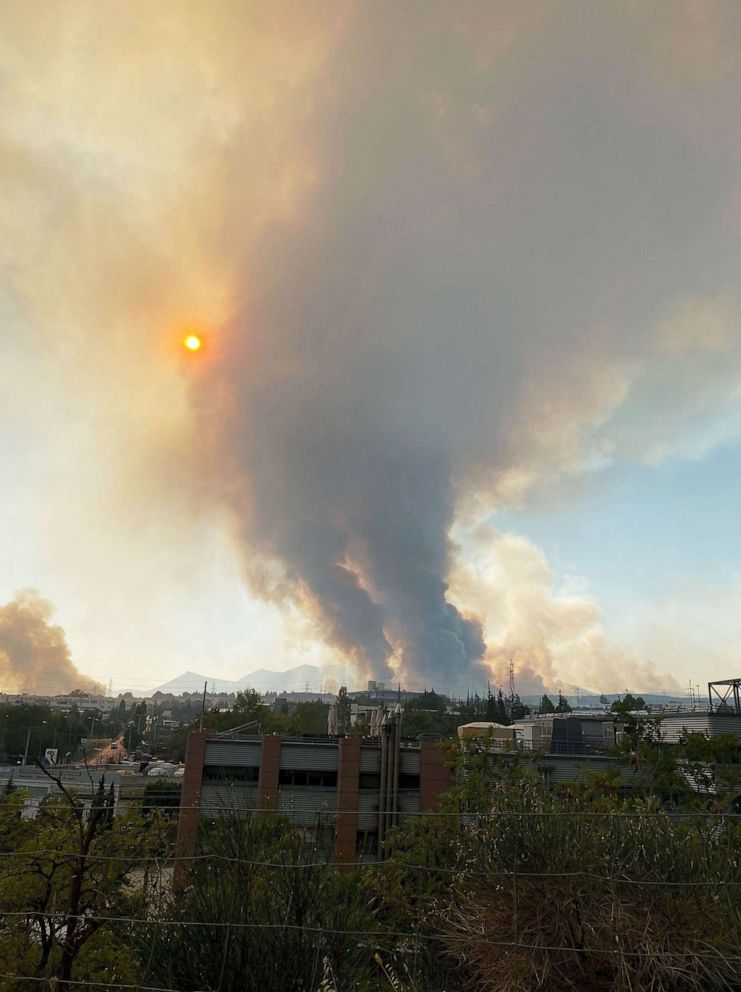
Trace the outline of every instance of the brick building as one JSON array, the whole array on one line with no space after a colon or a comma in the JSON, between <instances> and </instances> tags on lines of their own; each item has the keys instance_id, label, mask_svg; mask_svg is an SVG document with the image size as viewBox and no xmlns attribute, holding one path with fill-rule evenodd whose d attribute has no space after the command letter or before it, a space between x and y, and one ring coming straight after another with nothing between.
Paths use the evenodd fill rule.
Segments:
<instances>
[{"instance_id":1,"label":"brick building","mask_svg":"<svg viewBox=\"0 0 741 992\"><path fill-rule=\"evenodd\" d=\"M227 735L205 731L190 733L186 756L176 854L182 860L195 854L199 819L234 813L239 815L276 813L285 815L339 863L376 860L382 856L381 842L387 830L406 816L434 809L441 794L452 785L452 775L445 763L443 750L437 742L401 740L398 721L388 720L379 738L344 737L292 738Z\"/></svg>"}]
</instances>

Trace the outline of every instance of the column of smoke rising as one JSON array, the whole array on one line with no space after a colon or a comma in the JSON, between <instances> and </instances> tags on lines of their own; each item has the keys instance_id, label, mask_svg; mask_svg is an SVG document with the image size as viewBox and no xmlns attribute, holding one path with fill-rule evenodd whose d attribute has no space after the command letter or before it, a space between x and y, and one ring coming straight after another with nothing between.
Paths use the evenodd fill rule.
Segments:
<instances>
[{"instance_id":1,"label":"column of smoke rising","mask_svg":"<svg viewBox=\"0 0 741 992\"><path fill-rule=\"evenodd\" d=\"M203 406L213 392L228 393L229 418L214 430L234 471L226 490L239 515L248 562L258 555L282 564L281 585L314 609L321 633L371 675L396 675L440 687L485 679L479 664L486 650L479 621L463 615L446 599L456 487L476 464L494 464L505 445L500 415L514 400L514 374L521 350L515 301L525 279L504 255L496 175L502 164L487 159L497 136L460 133L464 154L481 155L482 175L462 175L451 159L434 89L442 84L426 77L425 56L413 51L420 40L412 26L399 24L387 35L381 18L353 25L316 88L334 95L306 124L303 139L322 176L293 220L276 226L251 252L246 265L244 303L220 337L220 360L204 385ZM472 85L477 71L471 61L447 86ZM366 41L370 36L382 47L381 67Z\"/></svg>"},{"instance_id":2,"label":"column of smoke rising","mask_svg":"<svg viewBox=\"0 0 741 992\"><path fill-rule=\"evenodd\" d=\"M102 692L102 686L78 671L72 663L63 628L50 623L53 608L33 590L25 590L17 595L14 600L0 607L0 679L5 692L32 692L51 695L78 689Z\"/></svg>"},{"instance_id":3,"label":"column of smoke rising","mask_svg":"<svg viewBox=\"0 0 741 992\"><path fill-rule=\"evenodd\" d=\"M395 674L442 687L478 676L485 649L477 619L463 616L445 596L453 551L448 535L460 494L506 471L529 465L529 453L512 447L522 417L550 463L574 456L579 443L563 438L552 422L560 417L574 432L607 409L612 391L608 362L632 361L642 348L641 334L680 287L694 284L700 240L680 233L715 225L724 205L716 183L705 183L690 150L678 161L673 136L643 129L633 135L629 110L644 107L648 83L633 73L633 61L596 31L571 33L567 18L552 37L536 34L508 52L477 34L475 13L466 31L439 6L431 26L420 4L414 17L387 16L372 4L359 10L293 118L290 147L301 147L316 176L298 204L244 251L243 294L215 349L217 359L199 384L204 420L217 395L219 412L206 434L220 457L217 485L237 512L249 573L255 578L255 560L281 566L274 588L311 606L323 636L374 675ZM661 264L646 264L646 243ZM590 60L584 61L583 37L590 38ZM583 394L563 383L587 384ZM573 365L588 372L570 377Z\"/></svg>"}]
</instances>

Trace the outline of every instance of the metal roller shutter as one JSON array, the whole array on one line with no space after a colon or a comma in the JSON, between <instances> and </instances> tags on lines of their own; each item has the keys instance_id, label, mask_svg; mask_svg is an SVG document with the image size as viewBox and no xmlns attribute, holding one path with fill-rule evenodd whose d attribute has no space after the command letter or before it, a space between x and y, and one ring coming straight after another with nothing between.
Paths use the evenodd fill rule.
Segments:
<instances>
[{"instance_id":1,"label":"metal roller shutter","mask_svg":"<svg viewBox=\"0 0 741 992\"><path fill-rule=\"evenodd\" d=\"M374 791L363 791L359 793L358 804L358 830L373 831L377 830L378 819L379 793Z\"/></svg>"},{"instance_id":2,"label":"metal roller shutter","mask_svg":"<svg viewBox=\"0 0 741 992\"><path fill-rule=\"evenodd\" d=\"M418 790L399 790L399 810L400 814L415 814L420 812L420 798Z\"/></svg>"},{"instance_id":3,"label":"metal roller shutter","mask_svg":"<svg viewBox=\"0 0 741 992\"><path fill-rule=\"evenodd\" d=\"M284 743L281 748L280 768L285 769L314 771L334 771L338 770L339 750L337 744L317 744L312 743L300 744Z\"/></svg>"},{"instance_id":4,"label":"metal roller shutter","mask_svg":"<svg viewBox=\"0 0 741 992\"><path fill-rule=\"evenodd\" d=\"M206 742L204 761L204 765L223 767L236 766L259 766L261 759L261 743L253 741L225 740L210 740Z\"/></svg>"},{"instance_id":5,"label":"metal roller shutter","mask_svg":"<svg viewBox=\"0 0 741 992\"><path fill-rule=\"evenodd\" d=\"M360 764L359 768L360 772L377 773L380 771L380 747L365 746L360 749Z\"/></svg>"},{"instance_id":6,"label":"metal roller shutter","mask_svg":"<svg viewBox=\"0 0 741 992\"><path fill-rule=\"evenodd\" d=\"M420 750L402 750L400 756L400 772L403 774L420 774L421 763Z\"/></svg>"},{"instance_id":7,"label":"metal roller shutter","mask_svg":"<svg viewBox=\"0 0 741 992\"><path fill-rule=\"evenodd\" d=\"M336 791L332 789L292 786L284 786L279 789L277 811L286 816L294 823L301 826L312 826L320 823L323 827L335 824L337 806Z\"/></svg>"},{"instance_id":8,"label":"metal roller shutter","mask_svg":"<svg viewBox=\"0 0 741 992\"><path fill-rule=\"evenodd\" d=\"M210 817L217 818L231 814L245 816L257 807L257 788L253 784L204 782L201 789L200 808L203 814Z\"/></svg>"}]
</instances>

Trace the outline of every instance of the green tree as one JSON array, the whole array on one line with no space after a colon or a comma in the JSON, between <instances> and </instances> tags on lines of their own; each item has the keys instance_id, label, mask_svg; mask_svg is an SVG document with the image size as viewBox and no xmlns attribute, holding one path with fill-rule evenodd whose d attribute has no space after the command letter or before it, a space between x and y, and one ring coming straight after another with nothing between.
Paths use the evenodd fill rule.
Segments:
<instances>
[{"instance_id":1,"label":"green tree","mask_svg":"<svg viewBox=\"0 0 741 992\"><path fill-rule=\"evenodd\" d=\"M90 726L76 710L66 714L45 706L21 704L0 706L0 755L5 763L15 764L23 761L27 740L29 744L29 760L42 756L47 748L57 747L61 761L68 753L71 757L77 752L81 738L87 735Z\"/></svg>"},{"instance_id":2,"label":"green tree","mask_svg":"<svg viewBox=\"0 0 741 992\"><path fill-rule=\"evenodd\" d=\"M368 982L375 969L373 939L364 936L377 928L361 874L342 874L320 863L317 853L288 821L275 817L231 817L201 829L198 859L190 871L185 888L173 895L161 909L166 918L184 925L158 929L155 919L151 928L139 935L142 956L150 963L144 984L187 991L218 988L223 992L309 992L321 988L345 990L370 988Z\"/></svg>"},{"instance_id":3,"label":"green tree","mask_svg":"<svg viewBox=\"0 0 741 992\"><path fill-rule=\"evenodd\" d=\"M446 698L438 694L432 689L426 690L418 696L407 701L404 705L404 711L407 712L411 710L421 710L441 713L445 712L447 702Z\"/></svg>"},{"instance_id":4,"label":"green tree","mask_svg":"<svg viewBox=\"0 0 741 992\"><path fill-rule=\"evenodd\" d=\"M488 687L484 707L483 718L489 722L494 722L505 725L511 722L509 710L501 689L500 688L496 697L492 692L490 687Z\"/></svg>"},{"instance_id":5,"label":"green tree","mask_svg":"<svg viewBox=\"0 0 741 992\"><path fill-rule=\"evenodd\" d=\"M506 722L516 721L522 719L530 714L530 708L524 704L522 702L519 694L515 693L510 700L509 710L510 720Z\"/></svg>"},{"instance_id":6,"label":"green tree","mask_svg":"<svg viewBox=\"0 0 741 992\"><path fill-rule=\"evenodd\" d=\"M634 697L631 693L627 693L622 699L614 701L610 708L612 712L624 716L637 711L641 711L646 709L647 705L642 696Z\"/></svg>"},{"instance_id":7,"label":"green tree","mask_svg":"<svg viewBox=\"0 0 741 992\"><path fill-rule=\"evenodd\" d=\"M548 696L545 693L542 697L538 712L541 714L551 714L556 712L556 707Z\"/></svg>"},{"instance_id":8,"label":"green tree","mask_svg":"<svg viewBox=\"0 0 741 992\"><path fill-rule=\"evenodd\" d=\"M312 702L301 702L297 704L293 714L289 719L291 733L298 735L307 734L327 734L327 723L328 705L320 701Z\"/></svg>"},{"instance_id":9,"label":"green tree","mask_svg":"<svg viewBox=\"0 0 741 992\"><path fill-rule=\"evenodd\" d=\"M237 693L236 700L231 712L246 720L251 719L257 719L264 714L265 708L260 695L255 689L247 689Z\"/></svg>"},{"instance_id":10,"label":"green tree","mask_svg":"<svg viewBox=\"0 0 741 992\"><path fill-rule=\"evenodd\" d=\"M144 813L149 813L155 810L160 810L165 815L171 818L178 816L180 806L182 787L182 781L158 777L149 781L145 787L142 802L142 809Z\"/></svg>"},{"instance_id":11,"label":"green tree","mask_svg":"<svg viewBox=\"0 0 741 992\"><path fill-rule=\"evenodd\" d=\"M42 803L33 821L24 820L25 796L16 792L0 809L0 838L5 856L0 864L0 900L4 913L0 955L0 970L6 974L17 974L48 981L60 992L72 992L82 980L132 981L136 974L136 962L122 929L107 922L113 916L139 915L154 892L151 883L140 876L136 885L131 883L143 857L166 855L166 835L158 817L143 819L135 813L114 818L114 794L103 781L87 796L72 792L55 778L55 791Z\"/></svg>"},{"instance_id":12,"label":"green tree","mask_svg":"<svg viewBox=\"0 0 741 992\"><path fill-rule=\"evenodd\" d=\"M572 711L572 708L568 700L559 690L558 702L555 708L555 712L560 713L567 713Z\"/></svg>"},{"instance_id":13,"label":"green tree","mask_svg":"<svg viewBox=\"0 0 741 992\"><path fill-rule=\"evenodd\" d=\"M337 718L338 732L340 735L348 733L350 729L351 703L346 686L342 686L339 690L337 698Z\"/></svg>"}]
</instances>

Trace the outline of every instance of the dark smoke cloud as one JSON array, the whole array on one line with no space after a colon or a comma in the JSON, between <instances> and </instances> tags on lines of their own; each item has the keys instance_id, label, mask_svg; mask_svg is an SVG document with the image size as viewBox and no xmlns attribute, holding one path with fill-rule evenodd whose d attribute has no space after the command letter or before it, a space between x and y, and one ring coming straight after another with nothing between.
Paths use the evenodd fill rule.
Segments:
<instances>
[{"instance_id":1,"label":"dark smoke cloud","mask_svg":"<svg viewBox=\"0 0 741 992\"><path fill-rule=\"evenodd\" d=\"M92 679L81 674L72 663L64 631L61 627L50 623L54 608L34 590L24 590L16 595L15 599L0 607L0 683L4 692L23 692L49 695L65 693L77 688L100 693L103 688Z\"/></svg>"},{"instance_id":2,"label":"dark smoke cloud","mask_svg":"<svg viewBox=\"0 0 741 992\"><path fill-rule=\"evenodd\" d=\"M739 282L739 5L732 0L643 4L626 0L439 0L235 3L170 0L44 5L8 0L0 6L0 173L0 306L3 324L0 416L5 472L5 597L28 582L64 591L90 607L74 638L81 657L101 657L116 630L115 665L149 678L142 658L155 656L172 674L206 656L241 676L245 650L280 668L297 645L320 656L316 632L338 649L321 655L341 669L338 651L377 675L397 671L412 683L466 684L481 658L480 616L493 678L505 678L512 659L524 684L529 669L552 687L563 679L624 688L625 658L616 659L594 603L565 601L535 548L472 548L471 535L503 505L571 498L604 464L695 457L739 436L741 357ZM221 542L222 500L235 512L246 571L255 592L288 605L283 623L237 595L226 541ZM646 655L691 674L698 658L683 610L652 633ZM194 363L180 353L184 330L205 331L209 345ZM718 636L719 624L699 612L706 643ZM736 613L714 589L706 593L714 611ZM732 658L738 638L726 633L723 657ZM108 594L113 561L117 595Z\"/></svg>"},{"instance_id":3,"label":"dark smoke cloud","mask_svg":"<svg viewBox=\"0 0 741 992\"><path fill-rule=\"evenodd\" d=\"M562 6L556 23L535 3L521 25L515 6L412 4L377 4L359 6L322 72L290 110L292 141L314 168L315 180L297 207L246 248L242 299L219 344L220 353L200 385L204 417L214 394L224 399L207 435L220 453L218 485L237 513L249 574L279 565L278 589L313 607L322 634L369 673L453 684L483 673L482 626L447 599L447 584L455 554L448 534L462 499L477 491L490 509L501 504L500 486L519 478L524 491L552 466L567 468L581 457L580 432L604 420L625 395L624 373L645 356L648 330L682 293L716 292L735 238L722 221L736 181L731 159L709 161L697 128L710 128L702 99L677 127L679 104L652 75L651 56L635 48L638 28L622 5ZM237 185L245 148L240 148L233 179Z\"/></svg>"}]
</instances>

